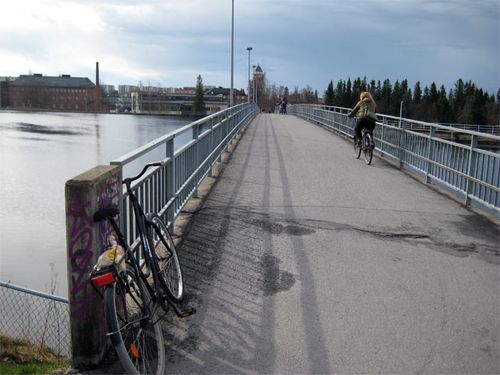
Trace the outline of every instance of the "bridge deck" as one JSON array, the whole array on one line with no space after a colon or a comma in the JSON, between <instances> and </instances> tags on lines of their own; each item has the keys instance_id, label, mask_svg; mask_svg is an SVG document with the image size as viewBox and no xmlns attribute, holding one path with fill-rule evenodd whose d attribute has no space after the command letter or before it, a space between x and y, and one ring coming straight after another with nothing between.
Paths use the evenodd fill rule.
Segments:
<instances>
[{"instance_id":1,"label":"bridge deck","mask_svg":"<svg viewBox=\"0 0 500 375\"><path fill-rule=\"evenodd\" d=\"M499 228L377 158L370 167L355 159L349 142L323 129L291 116L260 114L250 125L201 210L197 213L181 251L189 298L199 312L185 323L172 319L169 353L169 373L273 373L277 374L332 373L500 373L500 307Z\"/></svg>"}]
</instances>

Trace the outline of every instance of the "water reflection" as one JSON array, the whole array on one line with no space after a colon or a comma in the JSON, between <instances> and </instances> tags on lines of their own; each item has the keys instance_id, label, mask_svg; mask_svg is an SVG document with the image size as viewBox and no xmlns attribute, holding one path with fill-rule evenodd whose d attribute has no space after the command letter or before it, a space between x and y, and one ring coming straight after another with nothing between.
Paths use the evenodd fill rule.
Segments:
<instances>
[{"instance_id":1,"label":"water reflection","mask_svg":"<svg viewBox=\"0 0 500 375\"><path fill-rule=\"evenodd\" d=\"M0 111L0 195L2 202L0 213L0 279L39 290L49 291L52 279L57 274L57 285L55 294L66 296L66 256L64 185L66 181L99 164L106 164L140 146L193 121L185 118L151 116L100 114L25 113ZM190 133L176 139L176 148L189 139ZM54 263L52 272L50 263Z\"/></svg>"}]
</instances>

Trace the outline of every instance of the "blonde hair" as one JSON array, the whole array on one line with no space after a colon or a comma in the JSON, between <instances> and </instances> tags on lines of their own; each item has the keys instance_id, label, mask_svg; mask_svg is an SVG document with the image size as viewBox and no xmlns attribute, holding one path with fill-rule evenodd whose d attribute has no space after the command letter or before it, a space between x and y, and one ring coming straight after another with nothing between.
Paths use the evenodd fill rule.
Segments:
<instances>
[{"instance_id":1,"label":"blonde hair","mask_svg":"<svg viewBox=\"0 0 500 375\"><path fill-rule=\"evenodd\" d=\"M366 98L368 98L372 101L374 102L374 100L372 96L369 92L365 91L363 92L361 92L360 96L360 100L362 100Z\"/></svg>"}]
</instances>

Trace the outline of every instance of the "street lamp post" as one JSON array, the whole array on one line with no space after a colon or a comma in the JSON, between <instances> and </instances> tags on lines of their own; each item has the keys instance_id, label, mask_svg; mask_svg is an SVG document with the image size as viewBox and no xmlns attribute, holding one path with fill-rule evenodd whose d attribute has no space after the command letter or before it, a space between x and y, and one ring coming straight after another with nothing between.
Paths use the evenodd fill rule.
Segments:
<instances>
[{"instance_id":1,"label":"street lamp post","mask_svg":"<svg viewBox=\"0 0 500 375\"><path fill-rule=\"evenodd\" d=\"M250 52L251 52L253 48L251 47L247 47L248 55L248 88L247 101L250 102Z\"/></svg>"},{"instance_id":2,"label":"street lamp post","mask_svg":"<svg viewBox=\"0 0 500 375\"><path fill-rule=\"evenodd\" d=\"M232 0L232 8L231 39L231 76L230 97L230 106L231 108L234 104L234 87L233 89L234 75L234 0Z\"/></svg>"}]
</instances>

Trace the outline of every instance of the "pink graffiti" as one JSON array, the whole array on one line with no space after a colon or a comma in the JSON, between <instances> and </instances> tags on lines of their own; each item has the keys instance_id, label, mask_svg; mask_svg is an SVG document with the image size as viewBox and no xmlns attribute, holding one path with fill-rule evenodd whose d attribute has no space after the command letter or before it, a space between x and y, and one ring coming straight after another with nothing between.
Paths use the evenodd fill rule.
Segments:
<instances>
[{"instance_id":1,"label":"pink graffiti","mask_svg":"<svg viewBox=\"0 0 500 375\"><path fill-rule=\"evenodd\" d=\"M103 208L108 206L112 204L117 206L119 194L118 187L119 180L116 177L109 180L105 185L102 191L98 195L98 207Z\"/></svg>"},{"instance_id":2,"label":"pink graffiti","mask_svg":"<svg viewBox=\"0 0 500 375\"><path fill-rule=\"evenodd\" d=\"M119 189L118 191L119 182L118 178L111 178L106 184L103 189L98 195L98 205L99 209L111 206L118 206L119 202ZM101 239L101 243L103 247L102 251L106 250L107 240L108 237L113 231L110 225L106 222L101 222L99 228L99 234Z\"/></svg>"},{"instance_id":3,"label":"pink graffiti","mask_svg":"<svg viewBox=\"0 0 500 375\"><path fill-rule=\"evenodd\" d=\"M94 235L93 230L94 223L91 210L92 206L90 201L83 203L79 195L75 194L70 197L70 207L67 213L67 221L70 226L70 240L68 254L71 266L70 273L72 282L70 291L69 292L72 306L71 313L71 317L77 320L81 326L89 323L90 318L95 315L95 312L89 312L89 304L93 302L97 296L92 290L89 282L88 275L93 265L92 261L98 257L93 252ZM102 190L97 195L97 205L99 209L107 207L111 205L118 205L119 195L118 187L120 186L118 178L113 178L105 184ZM101 222L99 229L99 235L104 251L105 249L108 235L112 233L111 227L105 222Z\"/></svg>"},{"instance_id":4,"label":"pink graffiti","mask_svg":"<svg viewBox=\"0 0 500 375\"><path fill-rule=\"evenodd\" d=\"M72 317L77 319L82 324L88 323L89 316L85 307L85 302L90 298L87 294L88 282L87 274L91 265L92 257L92 246L93 240L92 227L93 221L89 210L91 206L90 202L83 203L77 195L73 195L70 200L70 208L67 214L67 221L70 222L70 242L68 252L68 256L71 263L71 268L70 272L72 281L72 286L70 293L73 308L71 314Z\"/></svg>"}]
</instances>

